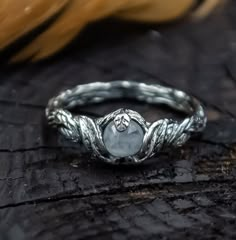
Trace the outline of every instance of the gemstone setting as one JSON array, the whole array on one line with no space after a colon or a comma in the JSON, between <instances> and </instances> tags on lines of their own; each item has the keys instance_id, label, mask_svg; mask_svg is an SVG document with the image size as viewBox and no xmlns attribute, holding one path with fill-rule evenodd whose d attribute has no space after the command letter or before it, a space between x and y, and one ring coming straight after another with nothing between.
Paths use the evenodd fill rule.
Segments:
<instances>
[{"instance_id":1,"label":"gemstone setting","mask_svg":"<svg viewBox=\"0 0 236 240\"><path fill-rule=\"evenodd\" d=\"M131 119L130 120L128 125L124 130L123 127L121 132L118 127L118 130L117 127L117 121L112 121L106 126L104 131L103 138L104 144L108 152L113 156L121 158L132 156L139 152L143 144L144 132L141 126L135 121ZM127 119L126 117L122 119Z\"/></svg>"}]
</instances>

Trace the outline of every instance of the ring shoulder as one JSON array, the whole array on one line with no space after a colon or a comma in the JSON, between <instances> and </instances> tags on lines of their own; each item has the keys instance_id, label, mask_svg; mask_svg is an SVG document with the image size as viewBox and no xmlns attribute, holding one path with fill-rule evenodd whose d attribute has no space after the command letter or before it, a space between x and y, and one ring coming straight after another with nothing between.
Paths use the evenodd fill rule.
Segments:
<instances>
[{"instance_id":1,"label":"ring shoulder","mask_svg":"<svg viewBox=\"0 0 236 240\"><path fill-rule=\"evenodd\" d=\"M81 138L79 130L79 123L77 118L72 115L69 111L62 109L54 109L53 111L46 113L46 116L48 120L49 125L53 126L53 127L58 129L59 133L63 135L65 138L74 142L79 142Z\"/></svg>"},{"instance_id":2,"label":"ring shoulder","mask_svg":"<svg viewBox=\"0 0 236 240\"><path fill-rule=\"evenodd\" d=\"M190 138L192 134L192 130L195 129L196 131L196 118L194 117L189 117L180 122L179 121L175 121L171 119L162 119L152 123L149 127L144 137L144 141L142 151L145 155L149 157L152 156L162 150L167 148L174 147L179 147L186 143L189 138ZM200 124L205 126L205 121L204 119L204 123Z\"/></svg>"}]
</instances>

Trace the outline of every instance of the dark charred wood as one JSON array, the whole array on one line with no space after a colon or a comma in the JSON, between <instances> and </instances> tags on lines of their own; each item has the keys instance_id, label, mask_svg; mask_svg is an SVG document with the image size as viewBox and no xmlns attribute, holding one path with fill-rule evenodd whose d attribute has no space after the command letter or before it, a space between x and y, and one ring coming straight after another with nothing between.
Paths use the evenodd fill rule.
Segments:
<instances>
[{"instance_id":1,"label":"dark charred wood","mask_svg":"<svg viewBox=\"0 0 236 240\"><path fill-rule=\"evenodd\" d=\"M236 239L236 86L236 2L231 0L225 9L217 12L204 21L198 23L184 22L162 27L129 25L108 21L92 26L83 33L72 46L59 55L45 62L28 65L1 68L0 75L0 208L0 239L7 240L44 239L48 240L101 239ZM63 89L71 87L77 84L95 81L108 81L120 79L132 79L137 81L154 82L176 87L196 96L202 101L208 114L209 122L204 134L192 140L183 148L160 154L142 165L135 167L119 167L111 166L92 160L81 152L80 147L61 140L54 131L45 126L44 111L48 99ZM165 116L180 117L168 109L124 100L75 110L79 112L93 113L96 117L105 114L122 106L137 110L150 120Z\"/></svg>"}]
</instances>

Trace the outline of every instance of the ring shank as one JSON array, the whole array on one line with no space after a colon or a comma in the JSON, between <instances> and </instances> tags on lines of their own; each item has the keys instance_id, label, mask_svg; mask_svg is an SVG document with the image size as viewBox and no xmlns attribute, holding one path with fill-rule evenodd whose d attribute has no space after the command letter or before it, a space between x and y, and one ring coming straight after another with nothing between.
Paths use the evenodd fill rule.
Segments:
<instances>
[{"instance_id":1,"label":"ring shank","mask_svg":"<svg viewBox=\"0 0 236 240\"><path fill-rule=\"evenodd\" d=\"M54 110L59 109L71 109L77 106L81 106L93 103L99 103L110 99L114 99L129 98L134 99L152 104L164 104L174 109L188 114L192 117L196 118L196 123L191 125L190 131L197 132L201 131L205 126L206 122L206 118L202 107L200 103L195 98L188 95L182 91L176 89L163 86L156 84L148 84L129 81L114 81L109 83L102 82L98 82L81 85L79 85L72 89L67 90L63 92L56 97L50 100L48 106L46 110L46 116L49 117Z\"/></svg>"}]
</instances>

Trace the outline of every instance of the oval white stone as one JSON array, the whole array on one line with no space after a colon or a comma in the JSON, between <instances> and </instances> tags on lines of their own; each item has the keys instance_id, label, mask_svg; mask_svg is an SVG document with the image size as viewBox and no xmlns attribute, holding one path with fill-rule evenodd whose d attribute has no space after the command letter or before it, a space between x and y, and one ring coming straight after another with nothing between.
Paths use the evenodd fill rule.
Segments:
<instances>
[{"instance_id":1,"label":"oval white stone","mask_svg":"<svg viewBox=\"0 0 236 240\"><path fill-rule=\"evenodd\" d=\"M110 154L117 157L125 157L135 155L140 149L142 145L143 141L144 133L140 125L136 122L132 120L131 120L129 125L127 129L126 130L121 132L117 130L115 125L113 121L110 122L107 126L104 131L103 138L105 146Z\"/></svg>"}]
</instances>

